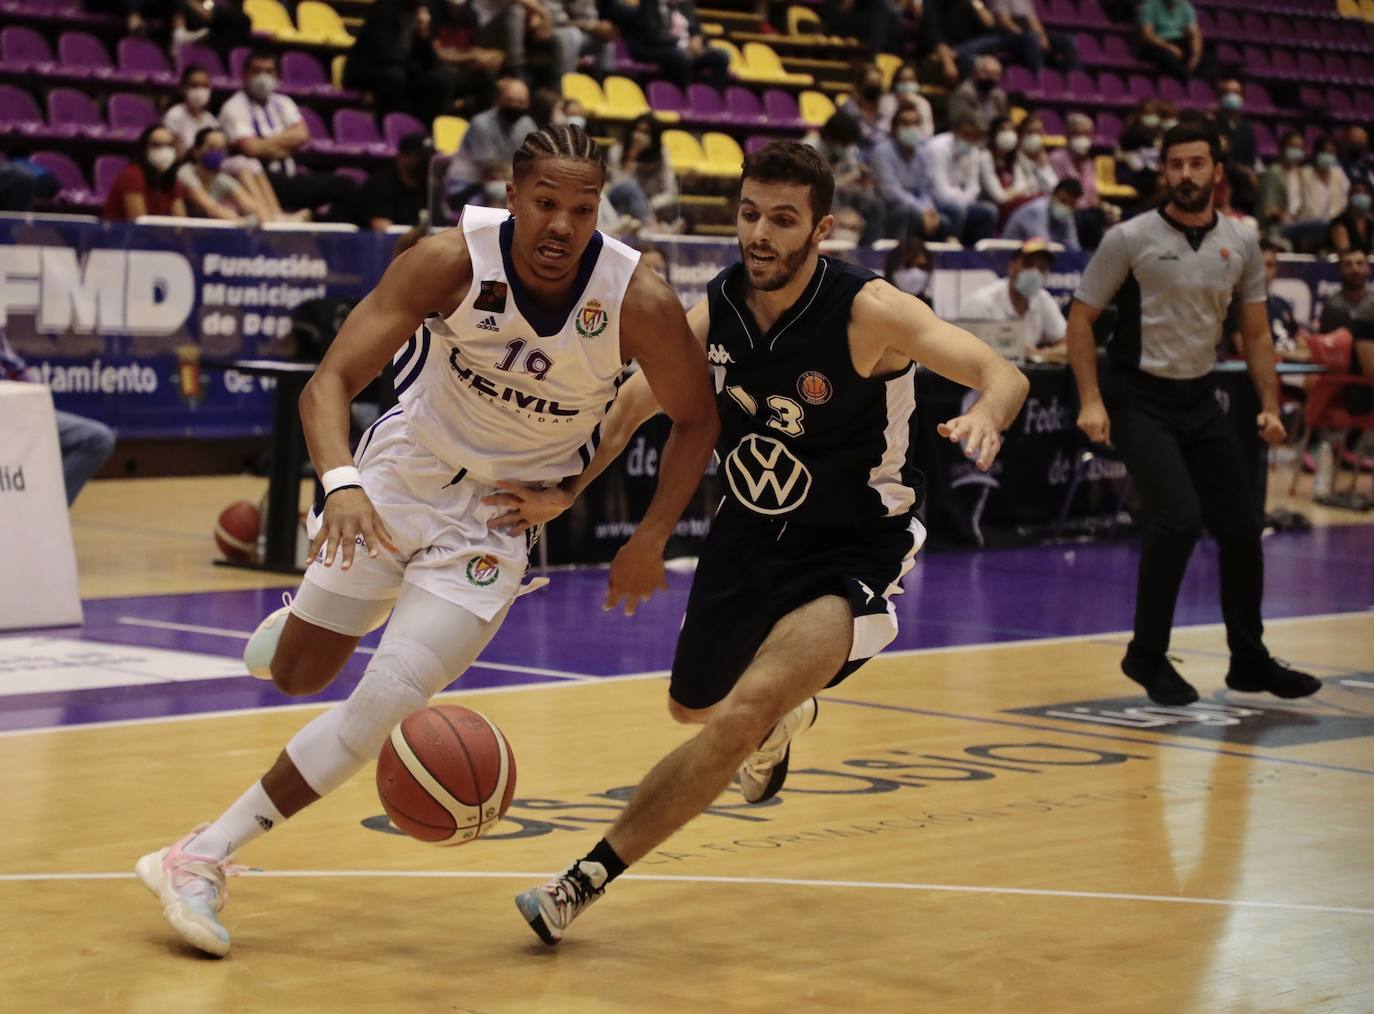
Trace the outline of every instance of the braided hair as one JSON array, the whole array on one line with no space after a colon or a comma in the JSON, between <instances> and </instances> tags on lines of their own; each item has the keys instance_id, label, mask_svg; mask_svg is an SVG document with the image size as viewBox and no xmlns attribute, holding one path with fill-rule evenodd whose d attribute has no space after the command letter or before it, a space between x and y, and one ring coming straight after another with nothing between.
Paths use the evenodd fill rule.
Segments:
<instances>
[{"instance_id":1,"label":"braided hair","mask_svg":"<svg viewBox=\"0 0 1374 1014\"><path fill-rule=\"evenodd\" d=\"M512 160L513 177L518 180L524 176L533 162L543 159L560 158L592 163L605 172L604 154L598 144L579 127L574 125L551 125L527 134L522 146L514 153Z\"/></svg>"}]
</instances>

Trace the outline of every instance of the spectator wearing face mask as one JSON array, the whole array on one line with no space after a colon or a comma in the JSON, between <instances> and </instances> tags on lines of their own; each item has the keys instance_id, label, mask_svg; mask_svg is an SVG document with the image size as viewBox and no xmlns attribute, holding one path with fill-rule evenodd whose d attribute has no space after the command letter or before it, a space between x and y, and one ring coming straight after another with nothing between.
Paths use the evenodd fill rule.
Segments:
<instances>
[{"instance_id":1,"label":"spectator wearing face mask","mask_svg":"<svg viewBox=\"0 0 1374 1014\"><path fill-rule=\"evenodd\" d=\"M980 179L983 196L1000 209L1016 196L1014 190L1015 168L1020 135L1009 117L1001 117L991 123L987 137L987 146L980 154Z\"/></svg>"},{"instance_id":2,"label":"spectator wearing face mask","mask_svg":"<svg viewBox=\"0 0 1374 1014\"><path fill-rule=\"evenodd\" d=\"M1002 73L1002 66L999 60L992 56L986 55L976 58L972 76L957 87L950 96L948 114L951 124L975 112L987 122L1006 116L1009 111L1009 101L1006 93L999 84Z\"/></svg>"},{"instance_id":3,"label":"spectator wearing face mask","mask_svg":"<svg viewBox=\"0 0 1374 1014\"><path fill-rule=\"evenodd\" d=\"M490 207L504 207L506 199L505 186L511 175L511 159L529 134L538 128L529 113L530 97L528 86L519 78L505 78L498 82L496 104L490 109L473 117L448 170L446 185L451 207L456 210L467 204L481 201Z\"/></svg>"},{"instance_id":4,"label":"spectator wearing face mask","mask_svg":"<svg viewBox=\"0 0 1374 1014\"><path fill-rule=\"evenodd\" d=\"M226 101L220 111L220 120L234 153L257 160L264 167L269 182L281 206L289 211L318 210L327 205L345 209L355 185L345 177L329 173L298 173L293 154L309 142L309 134L295 101L277 91L279 80L277 55L269 50L255 50L244 60L243 89Z\"/></svg>"},{"instance_id":5,"label":"spectator wearing face mask","mask_svg":"<svg viewBox=\"0 0 1374 1014\"><path fill-rule=\"evenodd\" d=\"M917 125L921 140L925 140L934 135L934 121L932 108L928 100L919 93L918 73L915 66L908 63L898 68L894 75L892 90L897 99L897 106L893 111L894 118L899 108L910 108L915 110L918 115ZM884 124L884 129L890 134L892 127L891 122Z\"/></svg>"},{"instance_id":6,"label":"spectator wearing face mask","mask_svg":"<svg viewBox=\"0 0 1374 1014\"><path fill-rule=\"evenodd\" d=\"M182 72L180 83L182 101L170 107L164 115L162 123L173 135L178 156L182 156L190 149L201 130L219 126L218 118L209 110L211 98L210 75L203 67L191 63Z\"/></svg>"},{"instance_id":7,"label":"spectator wearing face mask","mask_svg":"<svg viewBox=\"0 0 1374 1014\"><path fill-rule=\"evenodd\" d=\"M1075 215L1082 192L1082 186L1075 177L1067 177L1056 184L1052 193L1036 197L1022 204L1009 217L1002 231L1002 238L1026 241L1036 237L1045 237L1071 251L1081 250Z\"/></svg>"},{"instance_id":8,"label":"spectator wearing face mask","mask_svg":"<svg viewBox=\"0 0 1374 1014\"><path fill-rule=\"evenodd\" d=\"M967 246L994 235L997 220L997 208L982 198L983 164L982 145L986 131L986 121L976 113L967 113L954 121L950 132L938 134L926 143L925 153L927 158L935 206L954 234Z\"/></svg>"},{"instance_id":9,"label":"spectator wearing face mask","mask_svg":"<svg viewBox=\"0 0 1374 1014\"><path fill-rule=\"evenodd\" d=\"M1038 73L1048 59L1061 70L1067 71L1079 68L1079 59L1076 44L1072 36L1066 33L1047 30L1039 20L1033 0L989 0L988 6L995 18L997 33L982 38L979 52L998 51L1006 52L1015 61Z\"/></svg>"},{"instance_id":10,"label":"spectator wearing face mask","mask_svg":"<svg viewBox=\"0 0 1374 1014\"><path fill-rule=\"evenodd\" d=\"M1010 261L1007 278L992 283L974 292L964 303L960 316L965 320L998 321L1026 321L1027 353L1053 357L1064 355L1067 326L1065 318L1056 300L1044 287L1052 268L1052 255L1047 242L1040 237L1025 242Z\"/></svg>"},{"instance_id":11,"label":"spectator wearing face mask","mask_svg":"<svg viewBox=\"0 0 1374 1014\"><path fill-rule=\"evenodd\" d=\"M1374 197L1374 186L1368 179L1357 179L1351 182L1347 210L1332 220L1329 231L1328 245L1339 255L1351 250L1361 251L1367 254L1374 253L1374 215L1371 211L1371 204Z\"/></svg>"},{"instance_id":12,"label":"spectator wearing face mask","mask_svg":"<svg viewBox=\"0 0 1374 1014\"><path fill-rule=\"evenodd\" d=\"M870 159L876 178L879 193L888 206L888 214L894 219L899 214L903 216L901 231L904 235L937 238L949 231L949 222L943 223L933 203L930 175L921 151L921 138L918 111L908 107L898 111L894 125L893 135L875 148Z\"/></svg>"},{"instance_id":13,"label":"spectator wearing face mask","mask_svg":"<svg viewBox=\"0 0 1374 1014\"><path fill-rule=\"evenodd\" d=\"M1364 126L1352 125L1345 129L1342 146L1341 165L1352 184L1360 180L1374 184L1374 167L1369 160L1368 133Z\"/></svg>"},{"instance_id":14,"label":"spectator wearing face mask","mask_svg":"<svg viewBox=\"0 0 1374 1014\"><path fill-rule=\"evenodd\" d=\"M104 205L101 218L113 221L133 221L144 215L186 216L185 196L174 169L177 158L174 138L171 132L158 123L144 129L138 144L139 155L117 176Z\"/></svg>"},{"instance_id":15,"label":"spectator wearing face mask","mask_svg":"<svg viewBox=\"0 0 1374 1014\"><path fill-rule=\"evenodd\" d=\"M1129 116L1117 141L1116 157L1118 162L1117 181L1135 188L1137 192L1136 207L1151 207L1160 188L1160 144L1163 134L1162 130L1161 105L1157 100L1149 99L1141 102Z\"/></svg>"},{"instance_id":16,"label":"spectator wearing face mask","mask_svg":"<svg viewBox=\"0 0 1374 1014\"><path fill-rule=\"evenodd\" d=\"M1300 170L1301 201L1295 217L1297 221L1285 229L1285 235L1299 252L1315 252L1324 247L1331 221L1346 212L1350 191L1350 183L1339 162L1339 148L1334 138L1324 136L1317 139L1314 145L1315 155L1311 163Z\"/></svg>"},{"instance_id":17,"label":"spectator wearing face mask","mask_svg":"<svg viewBox=\"0 0 1374 1014\"><path fill-rule=\"evenodd\" d=\"M1049 159L1050 165L1060 179L1072 178L1077 180L1082 190L1081 207L1097 207L1100 203L1096 182L1095 160L1091 152L1094 143L1095 125L1091 117L1081 112L1071 112L1065 119L1067 142L1065 146L1051 153Z\"/></svg>"},{"instance_id":18,"label":"spectator wearing face mask","mask_svg":"<svg viewBox=\"0 0 1374 1014\"><path fill-rule=\"evenodd\" d=\"M928 305L932 305L931 284L933 277L933 259L924 241L916 237L911 237L889 250L885 265L885 276L892 285L901 291L917 297Z\"/></svg>"},{"instance_id":19,"label":"spectator wearing face mask","mask_svg":"<svg viewBox=\"0 0 1374 1014\"><path fill-rule=\"evenodd\" d=\"M1058 181L1058 176L1051 164L1048 152L1045 147L1043 122L1038 116L1031 114L1022 119L1018 132L1018 145L1014 164L1013 191L1025 197L1033 197L1050 193Z\"/></svg>"},{"instance_id":20,"label":"spectator wearing face mask","mask_svg":"<svg viewBox=\"0 0 1374 1014\"><path fill-rule=\"evenodd\" d=\"M848 238L854 242L869 245L884 237L899 236L905 227L906 217L903 209L895 207L890 214L879 194L877 180L873 169L863 159L860 145L862 134L858 122L846 113L836 111L817 132L810 133L802 140L821 154L831 166L835 183L834 197L837 219L836 229L832 231L831 238Z\"/></svg>"},{"instance_id":21,"label":"spectator wearing face mask","mask_svg":"<svg viewBox=\"0 0 1374 1014\"><path fill-rule=\"evenodd\" d=\"M897 97L884 88L882 72L875 66L870 64L862 68L856 76L854 91L838 110L855 120L859 125L861 133L860 148L866 154L887 137L892 119L898 107Z\"/></svg>"},{"instance_id":22,"label":"spectator wearing face mask","mask_svg":"<svg viewBox=\"0 0 1374 1014\"><path fill-rule=\"evenodd\" d=\"M270 214L256 204L246 190L223 168L227 155L227 137L219 127L206 127L197 134L185 160L177 171L177 178L185 193L188 207L196 214L203 217L243 223L272 220Z\"/></svg>"},{"instance_id":23,"label":"spectator wearing face mask","mask_svg":"<svg viewBox=\"0 0 1374 1014\"><path fill-rule=\"evenodd\" d=\"M1232 203L1239 209L1249 212L1254 210L1258 192L1258 162L1257 148L1252 125L1244 113L1244 97L1242 81L1234 75L1228 75L1217 81L1218 107L1212 117L1226 153L1225 169L1231 192Z\"/></svg>"}]
</instances>

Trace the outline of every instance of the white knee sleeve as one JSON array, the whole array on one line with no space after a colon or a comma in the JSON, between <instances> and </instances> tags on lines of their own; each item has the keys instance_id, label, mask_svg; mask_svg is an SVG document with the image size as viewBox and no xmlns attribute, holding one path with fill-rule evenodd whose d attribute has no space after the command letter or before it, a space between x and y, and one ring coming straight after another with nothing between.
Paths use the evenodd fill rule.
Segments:
<instances>
[{"instance_id":1,"label":"white knee sleeve","mask_svg":"<svg viewBox=\"0 0 1374 1014\"><path fill-rule=\"evenodd\" d=\"M408 715L425 707L431 697L452 679L434 652L418 641L402 638L387 638L378 649L357 688L348 698L305 726L287 745L287 752L304 779L321 797L337 788L376 756L395 725Z\"/></svg>"}]
</instances>

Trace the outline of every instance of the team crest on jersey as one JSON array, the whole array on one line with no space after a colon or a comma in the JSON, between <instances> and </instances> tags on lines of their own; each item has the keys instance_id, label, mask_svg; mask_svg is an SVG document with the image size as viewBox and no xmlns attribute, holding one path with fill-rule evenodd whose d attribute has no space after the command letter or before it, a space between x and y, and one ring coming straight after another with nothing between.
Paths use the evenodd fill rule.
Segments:
<instances>
[{"instance_id":1,"label":"team crest on jersey","mask_svg":"<svg viewBox=\"0 0 1374 1014\"><path fill-rule=\"evenodd\" d=\"M792 512L804 502L812 485L812 474L779 440L759 434L749 434L743 438L725 460L725 473L731 489L742 504L757 513L774 516Z\"/></svg>"},{"instance_id":2,"label":"team crest on jersey","mask_svg":"<svg viewBox=\"0 0 1374 1014\"><path fill-rule=\"evenodd\" d=\"M813 371L807 371L800 376L797 385L798 392L804 400L813 405L821 405L829 401L833 393L831 382L823 374Z\"/></svg>"},{"instance_id":3,"label":"team crest on jersey","mask_svg":"<svg viewBox=\"0 0 1374 1014\"><path fill-rule=\"evenodd\" d=\"M499 576L499 570L498 559L488 554L474 557L466 564L466 577L471 584L480 587L487 587L496 581Z\"/></svg>"},{"instance_id":4,"label":"team crest on jersey","mask_svg":"<svg viewBox=\"0 0 1374 1014\"><path fill-rule=\"evenodd\" d=\"M608 324L608 316L599 300L589 299L581 309L575 320L575 325L578 332L583 338L592 338L597 337L605 331Z\"/></svg>"},{"instance_id":5,"label":"team crest on jersey","mask_svg":"<svg viewBox=\"0 0 1374 1014\"><path fill-rule=\"evenodd\" d=\"M479 294L474 303L474 310L493 313L505 313L508 288L507 283L493 280L481 281Z\"/></svg>"}]
</instances>

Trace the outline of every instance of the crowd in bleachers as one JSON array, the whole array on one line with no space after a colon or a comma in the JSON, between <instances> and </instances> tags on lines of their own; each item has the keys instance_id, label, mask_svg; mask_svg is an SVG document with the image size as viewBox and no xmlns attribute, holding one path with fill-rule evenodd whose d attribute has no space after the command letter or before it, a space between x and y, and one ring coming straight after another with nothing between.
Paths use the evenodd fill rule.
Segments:
<instances>
[{"instance_id":1,"label":"crowd in bleachers","mask_svg":"<svg viewBox=\"0 0 1374 1014\"><path fill-rule=\"evenodd\" d=\"M249 223L313 217L371 228L415 223L435 198L441 210L503 201L510 156L528 131L548 122L577 122L608 144L610 167L602 225L615 232L730 232L729 193L743 153L777 136L803 137L826 154L837 174L837 236L861 243L1043 237L1070 249L1093 247L1107 228L1160 199L1160 136L1180 118L1211 117L1224 137L1228 172L1217 196L1222 213L1250 218L1261 235L1285 249L1316 253L1374 246L1367 122L1374 118L1374 0L1352 9L1349 0L1137 0L832 0L799 6L765 0L723 0L700 10L692 0L304 0L86 0L0 0L0 206L97 210L108 219L188 214ZM448 157L436 188L428 177L434 153Z\"/></svg>"}]
</instances>

